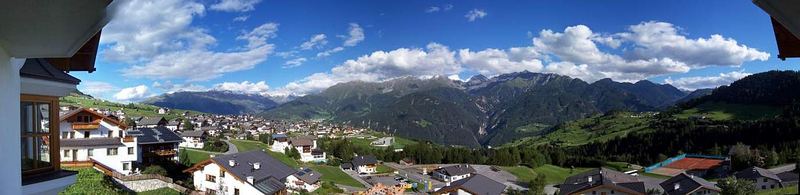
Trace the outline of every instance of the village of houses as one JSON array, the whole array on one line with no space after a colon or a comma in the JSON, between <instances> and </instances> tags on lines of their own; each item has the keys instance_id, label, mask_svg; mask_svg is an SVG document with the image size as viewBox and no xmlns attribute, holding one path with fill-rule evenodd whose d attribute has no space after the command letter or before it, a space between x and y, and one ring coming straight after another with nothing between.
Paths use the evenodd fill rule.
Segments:
<instances>
[{"instance_id":1,"label":"village of houses","mask_svg":"<svg viewBox=\"0 0 800 195\"><path fill-rule=\"evenodd\" d=\"M372 132L362 128L312 121L286 121L268 120L252 115L227 116L183 113L181 118L169 120L161 116L147 117L126 116L122 110L113 111L100 109L64 106L60 113L62 167L91 167L114 178L119 185L137 192L167 187L186 193L201 194L277 194L312 193L321 188L325 175L308 167L294 168L278 158L290 151L298 151L300 165L323 164L333 157L320 149L316 140L320 138L368 139L372 147L389 147L397 138ZM502 194L512 190L527 190L523 181L519 181L518 176L495 166L462 164L412 164L413 160L402 160L398 162L381 162L374 155L356 155L335 168L335 174L348 176L361 185L333 183L338 193L353 194ZM569 176L561 183L548 184L545 188L546 194L650 194L657 192L668 194L717 194L722 191L714 182L703 179L704 175L714 172L725 172L729 167L729 158L689 154L675 157L649 167L627 164L627 169L617 170L601 167L584 169ZM790 164L769 169L754 167L732 174L737 177L754 181L755 189L767 190L797 185L798 175L793 172L797 165ZM193 182L190 187L179 186L170 178L141 173L147 166L165 162L180 163L181 152L201 152L208 158L194 163L182 172L189 175ZM254 150L239 151L235 143L257 142L244 140L260 136L269 136L271 144ZM229 148L225 153L202 152L205 142L214 137L222 138ZM162 115L170 111L165 107L154 111ZM122 122L127 117L136 125L127 125Z\"/></svg>"}]
</instances>

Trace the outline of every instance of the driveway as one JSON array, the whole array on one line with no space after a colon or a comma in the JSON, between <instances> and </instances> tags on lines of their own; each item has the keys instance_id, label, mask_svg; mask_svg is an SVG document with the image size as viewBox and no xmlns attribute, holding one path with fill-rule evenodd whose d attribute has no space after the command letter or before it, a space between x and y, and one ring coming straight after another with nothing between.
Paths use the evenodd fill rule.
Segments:
<instances>
[{"instance_id":1,"label":"driveway","mask_svg":"<svg viewBox=\"0 0 800 195\"><path fill-rule=\"evenodd\" d=\"M346 170L342 172L344 172L352 178L354 179L363 185L367 188L371 188L372 186L371 184L367 182L358 175L359 174L354 171L350 170Z\"/></svg>"},{"instance_id":2,"label":"driveway","mask_svg":"<svg viewBox=\"0 0 800 195\"><path fill-rule=\"evenodd\" d=\"M238 153L238 148L228 140L223 140L228 146L228 151L223 154L227 154L225 155L230 154Z\"/></svg>"},{"instance_id":3,"label":"driveway","mask_svg":"<svg viewBox=\"0 0 800 195\"><path fill-rule=\"evenodd\" d=\"M431 189L442 187L446 184L438 180L433 179L429 176L425 175L422 175L418 169L408 166L401 165L393 162L384 162L384 165L388 166L396 170L400 176L413 180L420 182L431 181L432 186Z\"/></svg>"}]
</instances>

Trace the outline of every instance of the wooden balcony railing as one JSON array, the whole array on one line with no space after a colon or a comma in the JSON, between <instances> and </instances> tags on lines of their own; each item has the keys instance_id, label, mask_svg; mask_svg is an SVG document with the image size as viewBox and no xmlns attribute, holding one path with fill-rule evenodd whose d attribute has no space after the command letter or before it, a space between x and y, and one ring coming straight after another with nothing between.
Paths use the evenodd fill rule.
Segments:
<instances>
[{"instance_id":1,"label":"wooden balcony railing","mask_svg":"<svg viewBox=\"0 0 800 195\"><path fill-rule=\"evenodd\" d=\"M100 124L98 123L91 123L79 122L75 122L77 123L72 123L72 129L75 130L95 130L99 128Z\"/></svg>"},{"instance_id":2,"label":"wooden balcony railing","mask_svg":"<svg viewBox=\"0 0 800 195\"><path fill-rule=\"evenodd\" d=\"M134 142L134 137L132 136L128 136L124 137L122 141L127 143L130 142Z\"/></svg>"},{"instance_id":3,"label":"wooden balcony railing","mask_svg":"<svg viewBox=\"0 0 800 195\"><path fill-rule=\"evenodd\" d=\"M147 152L157 156L169 156L176 155L177 152L174 150L169 149L167 150L154 150Z\"/></svg>"}]
</instances>

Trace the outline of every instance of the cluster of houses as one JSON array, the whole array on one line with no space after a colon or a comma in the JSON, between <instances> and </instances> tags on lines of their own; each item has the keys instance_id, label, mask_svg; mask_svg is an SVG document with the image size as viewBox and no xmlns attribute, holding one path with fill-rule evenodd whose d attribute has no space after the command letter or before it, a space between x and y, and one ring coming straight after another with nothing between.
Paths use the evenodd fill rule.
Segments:
<instances>
[{"instance_id":1,"label":"cluster of houses","mask_svg":"<svg viewBox=\"0 0 800 195\"><path fill-rule=\"evenodd\" d=\"M206 194L287 194L305 191L310 192L314 191L320 187L320 179L323 174L307 168L293 169L287 165L276 159L262 150L251 151L220 156L216 156L196 164L183 172L192 174L194 188Z\"/></svg>"},{"instance_id":2,"label":"cluster of houses","mask_svg":"<svg viewBox=\"0 0 800 195\"><path fill-rule=\"evenodd\" d=\"M722 190L717 184L706 180L700 177L687 173L680 173L658 184L658 186L652 186L646 187L646 183L636 176L620 172L606 168L598 168L569 177L565 180L563 184L558 185L559 190L559 194L566 195L593 194L619 194L642 195L648 194L648 189L656 189L664 194L673 195L716 194L720 194ZM756 167L752 167L747 169L739 171L734 174L734 178L748 180L752 182L755 190L767 190L787 187L793 185L797 185L798 178L798 174L788 171L780 173L774 173L766 169Z\"/></svg>"},{"instance_id":3,"label":"cluster of houses","mask_svg":"<svg viewBox=\"0 0 800 195\"><path fill-rule=\"evenodd\" d=\"M152 126L131 129L119 121L106 115L84 108L65 112L60 115L60 159L63 165L101 164L115 172L127 175L136 172L141 167L160 161L177 161L178 144L182 142L182 138L172 131L164 127Z\"/></svg>"},{"instance_id":4,"label":"cluster of houses","mask_svg":"<svg viewBox=\"0 0 800 195\"><path fill-rule=\"evenodd\" d=\"M275 152L284 153L293 149L297 150L300 155L300 161L305 162L326 162L326 153L319 148L318 147L316 138L312 136L301 136L289 138L284 134L272 134L272 140L273 144L270 146L270 150Z\"/></svg>"}]
</instances>

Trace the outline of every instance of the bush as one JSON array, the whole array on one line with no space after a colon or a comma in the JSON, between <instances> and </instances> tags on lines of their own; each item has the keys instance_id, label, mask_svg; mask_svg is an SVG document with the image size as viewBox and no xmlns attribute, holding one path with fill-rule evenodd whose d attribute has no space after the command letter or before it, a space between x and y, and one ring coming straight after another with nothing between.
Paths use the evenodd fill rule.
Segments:
<instances>
[{"instance_id":1,"label":"bush","mask_svg":"<svg viewBox=\"0 0 800 195\"><path fill-rule=\"evenodd\" d=\"M224 141L220 141L215 139L213 140L207 140L204 144L203 150L207 151L216 152L227 152L228 148L228 145Z\"/></svg>"},{"instance_id":2,"label":"bush","mask_svg":"<svg viewBox=\"0 0 800 195\"><path fill-rule=\"evenodd\" d=\"M67 195L72 194L125 194L124 190L115 187L110 178L111 177L106 176L92 168L87 168L85 169L81 169L77 175L76 182L68 187L63 191L58 193L61 194Z\"/></svg>"},{"instance_id":3,"label":"bush","mask_svg":"<svg viewBox=\"0 0 800 195\"><path fill-rule=\"evenodd\" d=\"M168 175L167 170L162 167L158 165L154 165L146 167L142 173L145 174L155 174L159 175L166 176Z\"/></svg>"}]
</instances>

